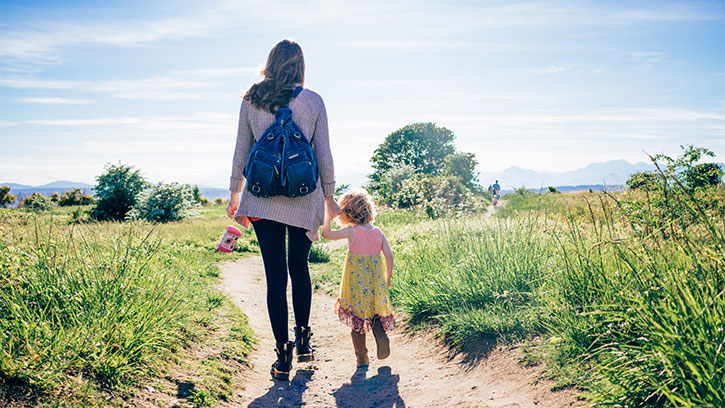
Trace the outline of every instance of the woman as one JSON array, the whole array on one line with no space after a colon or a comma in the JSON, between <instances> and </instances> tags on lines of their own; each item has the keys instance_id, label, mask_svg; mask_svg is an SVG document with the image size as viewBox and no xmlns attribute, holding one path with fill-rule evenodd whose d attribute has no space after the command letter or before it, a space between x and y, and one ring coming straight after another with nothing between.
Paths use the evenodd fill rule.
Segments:
<instances>
[{"instance_id":1,"label":"woman","mask_svg":"<svg viewBox=\"0 0 725 408\"><path fill-rule=\"evenodd\" d=\"M274 378L288 380L294 347L298 353L298 362L314 360L314 356L309 341L312 334L308 325L312 293L308 265L308 257L312 241L319 240L318 231L324 220L324 213L339 214L339 208L333 197L335 187L333 161L329 145L328 125L325 107L321 97L313 91L304 89L296 96L294 91L304 84L304 57L300 46L292 40L283 40L272 49L262 72L264 79L250 87L242 100L230 185L231 193L227 213L246 228L251 221L255 231L264 263L267 286L267 306L276 343L277 360L272 366L271 373ZM274 121L274 113L282 106L289 106L293 113L292 118L312 145L320 174L316 189L312 193L299 197L276 196L265 198L254 196L244 188L245 181L242 174L252 146ZM295 342L288 341L288 311L286 293L288 272L292 283L292 294L295 319ZM285 235L287 235L287 251L285 251Z\"/></svg>"}]
</instances>

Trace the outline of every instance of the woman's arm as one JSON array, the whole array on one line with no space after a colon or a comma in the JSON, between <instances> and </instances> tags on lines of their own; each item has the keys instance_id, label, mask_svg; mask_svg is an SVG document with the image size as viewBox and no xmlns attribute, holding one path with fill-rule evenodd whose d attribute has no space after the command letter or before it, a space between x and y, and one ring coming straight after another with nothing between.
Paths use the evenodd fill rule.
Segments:
<instances>
[{"instance_id":1,"label":"woman's arm","mask_svg":"<svg viewBox=\"0 0 725 408\"><path fill-rule=\"evenodd\" d=\"M227 214L232 219L240 204L240 192L243 190L245 181L242 173L252 147L254 143L254 139L248 119L248 104L244 99L241 104L238 126L237 138L233 158L231 175L230 180L230 201L227 210Z\"/></svg>"},{"instance_id":2,"label":"woman's arm","mask_svg":"<svg viewBox=\"0 0 725 408\"><path fill-rule=\"evenodd\" d=\"M353 227L347 227L342 229L336 230L331 230L331 221L334 217L327 213L325 215L325 220L322 227L322 237L329 240L337 240L347 238L350 242L353 238Z\"/></svg>"},{"instance_id":3,"label":"woman's arm","mask_svg":"<svg viewBox=\"0 0 725 408\"><path fill-rule=\"evenodd\" d=\"M383 233L382 240L382 251L385 257L386 267L386 278L388 287L391 287L394 259L392 251L390 247L384 234Z\"/></svg>"},{"instance_id":4,"label":"woman's arm","mask_svg":"<svg viewBox=\"0 0 725 408\"><path fill-rule=\"evenodd\" d=\"M325 105L321 98L318 95L320 108L315 124L314 132L310 140L314 148L315 157L319 170L324 196L333 196L335 192L334 165L330 146L329 137L328 122Z\"/></svg>"}]
</instances>

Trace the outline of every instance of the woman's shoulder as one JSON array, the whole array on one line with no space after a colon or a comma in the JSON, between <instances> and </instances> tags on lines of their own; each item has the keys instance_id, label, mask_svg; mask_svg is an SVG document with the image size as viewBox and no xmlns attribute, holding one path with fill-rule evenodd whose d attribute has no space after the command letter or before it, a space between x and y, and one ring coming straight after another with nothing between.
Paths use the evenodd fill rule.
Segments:
<instances>
[{"instance_id":1,"label":"woman's shoulder","mask_svg":"<svg viewBox=\"0 0 725 408\"><path fill-rule=\"evenodd\" d=\"M311 104L316 105L325 106L322 97L318 93L313 90L308 88L304 88L302 92L298 96L298 98L302 99Z\"/></svg>"}]
</instances>

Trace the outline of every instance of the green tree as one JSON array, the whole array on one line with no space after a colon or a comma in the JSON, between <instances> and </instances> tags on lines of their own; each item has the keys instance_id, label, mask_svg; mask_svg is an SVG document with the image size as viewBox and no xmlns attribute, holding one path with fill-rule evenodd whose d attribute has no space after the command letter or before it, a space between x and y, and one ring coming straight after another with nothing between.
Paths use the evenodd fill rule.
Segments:
<instances>
[{"instance_id":1,"label":"green tree","mask_svg":"<svg viewBox=\"0 0 725 408\"><path fill-rule=\"evenodd\" d=\"M453 143L455 137L452 131L444 127L439 127L432 123L416 123L406 126L391 133L375 151L371 161L374 172L369 176L373 190L377 189L378 185L382 180L384 174L391 169L403 165L411 165L418 174L437 175L441 173L444 167L445 158L455 152L455 147Z\"/></svg>"},{"instance_id":2,"label":"green tree","mask_svg":"<svg viewBox=\"0 0 725 408\"><path fill-rule=\"evenodd\" d=\"M552 194L560 194L561 192L554 186L548 186L548 192Z\"/></svg>"},{"instance_id":3,"label":"green tree","mask_svg":"<svg viewBox=\"0 0 725 408\"><path fill-rule=\"evenodd\" d=\"M12 203L16 198L16 196L10 194L10 191L11 187L9 186L1 186L0 189L0 207L4 207L8 204Z\"/></svg>"},{"instance_id":4,"label":"green tree","mask_svg":"<svg viewBox=\"0 0 725 408\"><path fill-rule=\"evenodd\" d=\"M446 156L444 162L444 170L443 174L458 177L465 186L469 188L472 188L475 182L478 182L478 175L475 171L475 168L478 162L475 158L475 154L473 153L457 152Z\"/></svg>"},{"instance_id":5,"label":"green tree","mask_svg":"<svg viewBox=\"0 0 725 408\"><path fill-rule=\"evenodd\" d=\"M101 220L123 220L136 203L138 195L143 191L147 184L140 171L132 166L124 165L120 163L116 165L108 163L104 168L104 172L96 178L97 184L94 189L97 200L93 213L94 218Z\"/></svg>"},{"instance_id":6,"label":"green tree","mask_svg":"<svg viewBox=\"0 0 725 408\"><path fill-rule=\"evenodd\" d=\"M723 177L723 170L720 165L713 163L702 163L689 168L684 172L686 184L691 188L704 188L718 185Z\"/></svg>"}]
</instances>

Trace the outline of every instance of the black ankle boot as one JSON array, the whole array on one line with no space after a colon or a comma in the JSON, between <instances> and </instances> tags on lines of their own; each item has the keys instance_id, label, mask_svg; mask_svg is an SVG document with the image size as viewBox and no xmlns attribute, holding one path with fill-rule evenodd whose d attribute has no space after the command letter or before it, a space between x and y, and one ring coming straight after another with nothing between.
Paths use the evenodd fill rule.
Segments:
<instances>
[{"instance_id":1,"label":"black ankle boot","mask_svg":"<svg viewBox=\"0 0 725 408\"><path fill-rule=\"evenodd\" d=\"M294 349L294 344L296 343L290 341L285 343L276 343L275 352L277 356L277 361L272 365L271 374L273 378L283 380L289 380L289 376L292 365L292 360Z\"/></svg>"},{"instance_id":2,"label":"black ankle boot","mask_svg":"<svg viewBox=\"0 0 725 408\"><path fill-rule=\"evenodd\" d=\"M313 349L310 345L310 340L312 333L309 326L300 326L295 328L295 335L296 339L295 342L297 354L297 361L302 362L313 361L314 359Z\"/></svg>"}]
</instances>

